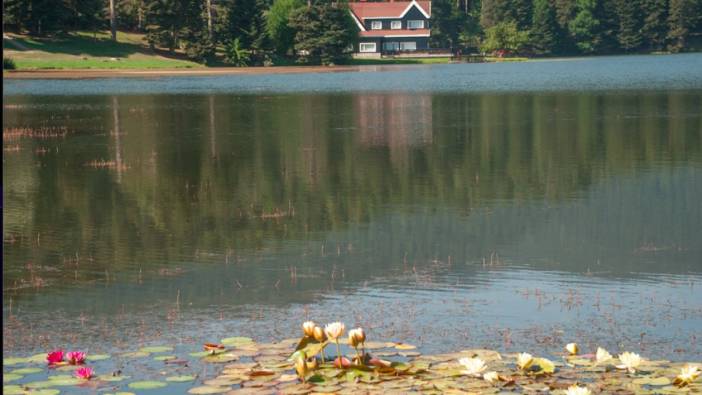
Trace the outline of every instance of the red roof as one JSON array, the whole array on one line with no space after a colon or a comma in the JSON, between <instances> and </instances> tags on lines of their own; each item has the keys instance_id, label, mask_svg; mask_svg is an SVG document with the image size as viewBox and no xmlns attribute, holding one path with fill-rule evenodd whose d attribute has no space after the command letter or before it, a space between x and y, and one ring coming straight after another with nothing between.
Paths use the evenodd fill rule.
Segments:
<instances>
[{"instance_id":1,"label":"red roof","mask_svg":"<svg viewBox=\"0 0 702 395\"><path fill-rule=\"evenodd\" d=\"M430 36L430 29L401 29L389 30L378 30L362 31L358 33L362 37L376 37L399 36Z\"/></svg>"},{"instance_id":2,"label":"red roof","mask_svg":"<svg viewBox=\"0 0 702 395\"><path fill-rule=\"evenodd\" d=\"M417 4L430 18L431 14L431 1L420 1L410 2L406 1L376 2L350 2L349 7L356 17L362 20L368 18L401 18L411 4Z\"/></svg>"}]
</instances>

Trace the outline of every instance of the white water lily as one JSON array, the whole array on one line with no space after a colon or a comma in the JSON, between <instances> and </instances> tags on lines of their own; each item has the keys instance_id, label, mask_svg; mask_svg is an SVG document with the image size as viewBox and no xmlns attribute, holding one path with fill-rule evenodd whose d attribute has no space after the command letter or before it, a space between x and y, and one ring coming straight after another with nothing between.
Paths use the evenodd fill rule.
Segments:
<instances>
[{"instance_id":1,"label":"white water lily","mask_svg":"<svg viewBox=\"0 0 702 395\"><path fill-rule=\"evenodd\" d=\"M499 380L499 376L497 372L495 371L491 371L484 374L483 377L484 380L490 383L493 383Z\"/></svg>"},{"instance_id":2,"label":"white water lily","mask_svg":"<svg viewBox=\"0 0 702 395\"><path fill-rule=\"evenodd\" d=\"M611 354L606 350L604 348L598 347L597 351L596 352L596 363L598 364L606 362L612 359L613 358Z\"/></svg>"},{"instance_id":3,"label":"white water lily","mask_svg":"<svg viewBox=\"0 0 702 395\"><path fill-rule=\"evenodd\" d=\"M577 354L579 350L578 345L575 343L570 343L566 345L565 348L571 355L577 355Z\"/></svg>"},{"instance_id":4,"label":"white water lily","mask_svg":"<svg viewBox=\"0 0 702 395\"><path fill-rule=\"evenodd\" d=\"M340 322L335 322L325 326L324 331L328 338L335 341L344 334L345 329L345 325Z\"/></svg>"},{"instance_id":5,"label":"white water lily","mask_svg":"<svg viewBox=\"0 0 702 395\"><path fill-rule=\"evenodd\" d=\"M316 325L313 321L305 321L302 326L305 336L310 337L310 338L314 337L314 329Z\"/></svg>"},{"instance_id":6,"label":"white water lily","mask_svg":"<svg viewBox=\"0 0 702 395\"><path fill-rule=\"evenodd\" d=\"M518 365L520 369L525 370L529 368L532 365L533 361L533 357L531 354L527 353L519 353L517 357L517 365Z\"/></svg>"},{"instance_id":7,"label":"white water lily","mask_svg":"<svg viewBox=\"0 0 702 395\"><path fill-rule=\"evenodd\" d=\"M481 373L487 369L487 367L482 359L475 357L477 358L461 358L458 362L466 368L462 372L467 375L476 376L480 376Z\"/></svg>"},{"instance_id":8,"label":"white water lily","mask_svg":"<svg viewBox=\"0 0 702 395\"><path fill-rule=\"evenodd\" d=\"M616 366L617 368L622 369L627 369L631 373L635 373L636 370L641 363L642 359L639 354L629 352L625 352L621 354L618 357L621 363L621 364Z\"/></svg>"},{"instance_id":9,"label":"white water lily","mask_svg":"<svg viewBox=\"0 0 702 395\"><path fill-rule=\"evenodd\" d=\"M686 365L681 369L681 373L675 378L674 384L681 387L691 383L699 377L702 372L698 366L694 365Z\"/></svg>"},{"instance_id":10,"label":"white water lily","mask_svg":"<svg viewBox=\"0 0 702 395\"><path fill-rule=\"evenodd\" d=\"M573 385L567 388L565 395L590 395L593 393L586 387L580 387L576 385Z\"/></svg>"}]
</instances>

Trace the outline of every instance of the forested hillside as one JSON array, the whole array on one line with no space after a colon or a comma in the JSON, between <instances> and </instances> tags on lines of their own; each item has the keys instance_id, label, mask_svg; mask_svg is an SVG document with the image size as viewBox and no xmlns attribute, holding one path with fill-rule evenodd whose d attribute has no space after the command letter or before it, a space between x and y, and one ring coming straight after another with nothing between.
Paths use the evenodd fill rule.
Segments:
<instances>
[{"instance_id":1,"label":"forested hillside","mask_svg":"<svg viewBox=\"0 0 702 395\"><path fill-rule=\"evenodd\" d=\"M349 56L349 47L356 39L356 28L345 3L320 0L8 0L3 3L3 23L5 31L22 32L37 36L55 35L79 31L118 30L145 33L149 45L170 51L182 51L191 59L205 63L215 58L215 53L227 63L240 66L275 63L282 59L313 63L334 63ZM702 0L434 0L432 6L432 29L431 46L455 51L536 55L534 56L627 53L661 51L677 52L699 48L702 30Z\"/></svg>"}]
</instances>

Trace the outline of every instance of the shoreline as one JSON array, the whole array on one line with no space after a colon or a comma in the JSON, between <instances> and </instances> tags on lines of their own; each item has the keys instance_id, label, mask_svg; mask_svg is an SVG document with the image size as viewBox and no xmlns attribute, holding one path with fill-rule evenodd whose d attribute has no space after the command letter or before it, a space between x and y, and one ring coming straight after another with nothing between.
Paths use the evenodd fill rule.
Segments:
<instances>
[{"instance_id":1,"label":"shoreline","mask_svg":"<svg viewBox=\"0 0 702 395\"><path fill-rule=\"evenodd\" d=\"M320 73L349 72L380 71L410 66L426 66L424 65L390 64L386 65L349 65L327 66L284 66L262 67L233 67L211 68L181 68L159 69L59 69L21 70L3 71L3 79L91 79L106 78L147 77L198 76L243 75L264 75L287 74Z\"/></svg>"}]
</instances>

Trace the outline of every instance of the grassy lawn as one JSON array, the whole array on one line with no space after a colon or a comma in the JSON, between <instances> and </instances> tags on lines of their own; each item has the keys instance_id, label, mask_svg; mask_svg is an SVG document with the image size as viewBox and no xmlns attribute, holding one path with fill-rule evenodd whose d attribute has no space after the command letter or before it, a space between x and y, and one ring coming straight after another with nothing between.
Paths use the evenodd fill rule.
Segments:
<instances>
[{"instance_id":1,"label":"grassy lawn","mask_svg":"<svg viewBox=\"0 0 702 395\"><path fill-rule=\"evenodd\" d=\"M111 42L108 32L98 32L94 34L87 32L81 32L68 35L46 38L38 38L21 35L10 34L8 39L4 38L4 57L12 57L18 70L37 69L132 69L155 68L185 68L204 67L199 64L185 59L179 54L170 55L156 51L152 51L146 43L142 34L118 32L118 42Z\"/></svg>"}]
</instances>

